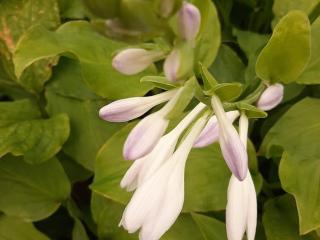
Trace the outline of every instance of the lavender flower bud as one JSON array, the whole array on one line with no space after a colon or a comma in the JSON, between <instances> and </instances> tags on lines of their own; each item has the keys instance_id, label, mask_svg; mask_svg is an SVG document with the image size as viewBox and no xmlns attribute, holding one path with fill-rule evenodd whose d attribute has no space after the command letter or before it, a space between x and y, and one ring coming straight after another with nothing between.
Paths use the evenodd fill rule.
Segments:
<instances>
[{"instance_id":1,"label":"lavender flower bud","mask_svg":"<svg viewBox=\"0 0 320 240\"><path fill-rule=\"evenodd\" d=\"M114 122L125 122L136 118L142 115L155 106L162 103L167 101L174 96L177 90L172 90L160 94L148 97L136 97L118 100L111 103L101 108L99 112L99 117L107 121Z\"/></svg>"},{"instance_id":2,"label":"lavender flower bud","mask_svg":"<svg viewBox=\"0 0 320 240\"><path fill-rule=\"evenodd\" d=\"M280 104L283 98L284 90L284 88L282 84L277 83L268 87L262 94L259 99L256 106L262 110L266 111L270 110L274 108Z\"/></svg>"},{"instance_id":3,"label":"lavender flower bud","mask_svg":"<svg viewBox=\"0 0 320 240\"><path fill-rule=\"evenodd\" d=\"M153 62L160 59L163 54L162 52L158 51L148 51L144 49L136 48L129 48L131 49L126 49L120 52L113 58L112 62L112 66L118 71L123 74L127 75L131 75L136 74L144 70L150 66Z\"/></svg>"},{"instance_id":4,"label":"lavender flower bud","mask_svg":"<svg viewBox=\"0 0 320 240\"><path fill-rule=\"evenodd\" d=\"M164 63L164 72L167 79L171 81L175 81L180 80L184 78L192 71L193 65L193 51L192 47L188 44L182 44L171 51L171 52L167 57Z\"/></svg>"},{"instance_id":5,"label":"lavender flower bud","mask_svg":"<svg viewBox=\"0 0 320 240\"><path fill-rule=\"evenodd\" d=\"M201 15L199 10L197 7L190 3L184 2L178 14L179 30L179 32L182 38L188 41L194 41L199 31L200 27L201 19Z\"/></svg>"},{"instance_id":6,"label":"lavender flower bud","mask_svg":"<svg viewBox=\"0 0 320 240\"><path fill-rule=\"evenodd\" d=\"M203 130L196 141L195 142L193 146L195 148L200 148L205 147L219 140L219 127L217 119L215 115L211 117ZM226 113L226 115L230 122L232 123L236 120L235 119L239 117L239 111L230 111Z\"/></svg>"},{"instance_id":7,"label":"lavender flower bud","mask_svg":"<svg viewBox=\"0 0 320 240\"><path fill-rule=\"evenodd\" d=\"M236 130L232 124L227 118L220 100L215 94L212 98L212 106L214 110L218 120L219 126L219 141L222 154L229 168L236 177L241 181L246 177L248 169L248 157L246 149L239 136Z\"/></svg>"}]
</instances>

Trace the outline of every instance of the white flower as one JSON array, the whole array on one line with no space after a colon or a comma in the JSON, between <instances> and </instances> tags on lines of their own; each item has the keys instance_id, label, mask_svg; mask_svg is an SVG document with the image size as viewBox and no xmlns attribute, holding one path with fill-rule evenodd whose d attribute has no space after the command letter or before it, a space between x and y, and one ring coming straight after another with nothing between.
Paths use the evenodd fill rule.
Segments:
<instances>
[{"instance_id":1,"label":"white flower","mask_svg":"<svg viewBox=\"0 0 320 240\"><path fill-rule=\"evenodd\" d=\"M201 15L199 10L197 7L190 3L184 2L178 14L179 30L181 37L188 41L193 41L196 37L199 31L200 27L201 19Z\"/></svg>"},{"instance_id":2,"label":"white flower","mask_svg":"<svg viewBox=\"0 0 320 240\"><path fill-rule=\"evenodd\" d=\"M145 156L141 158L136 160L131 166L123 178L120 184L122 188L126 188L130 191L134 190L137 186L141 185L144 181L154 174L159 168L172 154L179 138L182 133L205 107L205 104L199 103L174 129L169 133L162 137L161 138L151 152Z\"/></svg>"},{"instance_id":3,"label":"white flower","mask_svg":"<svg viewBox=\"0 0 320 240\"><path fill-rule=\"evenodd\" d=\"M283 98L284 90L284 88L282 84L276 83L277 84L270 85L262 94L259 99L256 106L262 110L266 111L270 110L274 108L280 104Z\"/></svg>"},{"instance_id":4,"label":"white flower","mask_svg":"<svg viewBox=\"0 0 320 240\"><path fill-rule=\"evenodd\" d=\"M222 154L229 168L236 177L240 180L245 179L248 169L248 157L247 152L244 145L241 140L236 130L232 124L228 119L224 110L221 102L219 98L214 95L211 102L217 118L219 126L219 141Z\"/></svg>"},{"instance_id":5,"label":"white flower","mask_svg":"<svg viewBox=\"0 0 320 240\"><path fill-rule=\"evenodd\" d=\"M228 200L226 210L226 220L227 232L228 240L241 240L245 232L247 233L247 240L254 240L256 230L257 220L257 206L256 193L253 181L250 173L249 169L246 177L243 181L239 181L233 174L231 177L228 188ZM246 147L247 142L248 126L248 119L244 113L241 114L239 127L240 131L240 136L241 140Z\"/></svg>"},{"instance_id":6,"label":"white flower","mask_svg":"<svg viewBox=\"0 0 320 240\"><path fill-rule=\"evenodd\" d=\"M209 120L205 127L202 131L198 138L195 142L193 146L195 148L202 148L207 146L219 140L219 127L218 123L217 118L214 114ZM236 111L230 111L226 113L226 115L230 122L232 123L240 116L239 111L235 110Z\"/></svg>"},{"instance_id":7,"label":"white flower","mask_svg":"<svg viewBox=\"0 0 320 240\"><path fill-rule=\"evenodd\" d=\"M155 106L167 101L173 97L176 94L177 90L167 91L153 96L145 97L135 97L118 100L111 103L101 108L99 112L99 117L107 121L114 122L125 122L139 117L148 111Z\"/></svg>"},{"instance_id":8,"label":"white flower","mask_svg":"<svg viewBox=\"0 0 320 240\"><path fill-rule=\"evenodd\" d=\"M158 240L170 227L174 223L182 209L184 198L184 170L186 161L195 139L198 135L206 122L206 117L204 116L197 121L181 144L171 157L155 172L138 187L131 200L125 210L120 224L131 234L141 228L140 235L140 240Z\"/></svg>"},{"instance_id":9,"label":"white flower","mask_svg":"<svg viewBox=\"0 0 320 240\"><path fill-rule=\"evenodd\" d=\"M121 51L113 58L112 62L112 66L118 71L123 74L127 75L131 75L136 74L144 70L148 67L155 61L160 60L164 55L164 53L160 51L148 51L144 49L138 48L130 48Z\"/></svg>"},{"instance_id":10,"label":"white flower","mask_svg":"<svg viewBox=\"0 0 320 240\"><path fill-rule=\"evenodd\" d=\"M228 188L228 200L226 210L226 221L228 240L241 240L245 232L247 232L247 240L254 240L256 226L257 220L257 205L255 188L252 179L251 175L248 170L247 177L243 181L239 181L233 174L231 177Z\"/></svg>"}]
</instances>

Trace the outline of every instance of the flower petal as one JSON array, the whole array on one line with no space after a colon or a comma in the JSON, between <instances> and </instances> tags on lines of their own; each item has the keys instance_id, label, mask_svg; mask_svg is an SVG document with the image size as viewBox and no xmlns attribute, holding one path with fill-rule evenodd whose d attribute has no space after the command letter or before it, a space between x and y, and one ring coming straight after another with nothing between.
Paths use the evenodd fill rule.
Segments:
<instances>
[{"instance_id":1,"label":"flower petal","mask_svg":"<svg viewBox=\"0 0 320 240\"><path fill-rule=\"evenodd\" d=\"M274 108L280 104L283 98L284 90L284 88L282 84L277 83L268 87L262 94L259 99L256 106L262 110L266 111L270 110Z\"/></svg>"},{"instance_id":2,"label":"flower petal","mask_svg":"<svg viewBox=\"0 0 320 240\"><path fill-rule=\"evenodd\" d=\"M184 164L179 163L175 166L171 166L175 169L168 169L171 171L171 175L167 182L167 187L164 198L162 200L160 205L158 208L154 208L145 220L142 226L139 236L141 240L156 240L160 239L163 234L172 226L178 217L182 209L184 200ZM172 165L172 162L168 162L168 164Z\"/></svg>"},{"instance_id":3,"label":"flower petal","mask_svg":"<svg viewBox=\"0 0 320 240\"><path fill-rule=\"evenodd\" d=\"M156 112L146 117L138 123L134 129L130 133L124 145L123 151L123 155L125 159L130 160L134 160L144 156L151 151L156 144L164 133L169 123L169 121L162 116L162 113Z\"/></svg>"},{"instance_id":4,"label":"flower petal","mask_svg":"<svg viewBox=\"0 0 320 240\"><path fill-rule=\"evenodd\" d=\"M248 169L248 157L247 152L245 146L241 140L236 130L232 124L227 118L219 98L213 95L212 100L212 105L217 117L219 126L219 141L222 154L229 168L236 177L240 180L245 179Z\"/></svg>"},{"instance_id":5,"label":"flower petal","mask_svg":"<svg viewBox=\"0 0 320 240\"><path fill-rule=\"evenodd\" d=\"M170 176L167 180L167 188L163 199L158 207L151 210L144 222L140 234L140 240L157 240L173 225L182 209L184 200L184 173L186 160L191 149L194 141L200 133L206 122L206 116L203 116L195 123L190 132L189 132L176 151L171 157L159 170L159 172L164 171L170 171Z\"/></svg>"},{"instance_id":6,"label":"flower petal","mask_svg":"<svg viewBox=\"0 0 320 240\"><path fill-rule=\"evenodd\" d=\"M205 147L219 140L219 128L216 116L215 115L211 117L203 130L196 141L195 142L193 146L195 148L200 148ZM232 122L234 122L237 117L239 116L239 112L237 111L230 111L226 113L228 119Z\"/></svg>"},{"instance_id":7,"label":"flower petal","mask_svg":"<svg viewBox=\"0 0 320 240\"><path fill-rule=\"evenodd\" d=\"M158 58L163 54L161 52L153 51L148 51L144 49L136 48L129 48L131 49L126 49L120 52L114 57L112 61L112 65L115 69L123 74L127 75L131 75L136 74L144 70L150 65Z\"/></svg>"},{"instance_id":8,"label":"flower petal","mask_svg":"<svg viewBox=\"0 0 320 240\"><path fill-rule=\"evenodd\" d=\"M247 237L248 240L254 240L255 238L256 229L257 223L257 200L255 188L252 178L250 173L248 172L247 176L248 196L247 225L246 233Z\"/></svg>"},{"instance_id":9,"label":"flower petal","mask_svg":"<svg viewBox=\"0 0 320 240\"><path fill-rule=\"evenodd\" d=\"M180 66L180 54L178 49L175 49L171 51L171 52L167 57L164 63L164 72L167 79L171 81L176 81L178 78L178 73Z\"/></svg>"},{"instance_id":10,"label":"flower petal","mask_svg":"<svg viewBox=\"0 0 320 240\"><path fill-rule=\"evenodd\" d=\"M174 96L177 90L173 90L165 92L153 96L147 97L135 97L118 100L111 103L101 108L99 112L99 117L107 121L114 122L125 122L136 118L142 115L148 111L155 106L168 100Z\"/></svg>"},{"instance_id":11,"label":"flower petal","mask_svg":"<svg viewBox=\"0 0 320 240\"><path fill-rule=\"evenodd\" d=\"M138 177L141 169L146 159L146 157L134 161L134 162L130 167L122 179L120 183L121 188L126 188L128 192L129 191L132 191L137 187L138 183Z\"/></svg>"},{"instance_id":12,"label":"flower petal","mask_svg":"<svg viewBox=\"0 0 320 240\"><path fill-rule=\"evenodd\" d=\"M242 239L246 229L247 221L248 198L245 180L241 182L233 175L232 175L229 182L226 212L226 223L228 240L240 240Z\"/></svg>"},{"instance_id":13,"label":"flower petal","mask_svg":"<svg viewBox=\"0 0 320 240\"><path fill-rule=\"evenodd\" d=\"M167 180L170 175L170 168L163 168L158 171L149 179L139 186L133 195L123 214L120 224L130 233L137 231L142 225L147 217L153 209L157 209L160 205L165 194L166 189L167 185Z\"/></svg>"},{"instance_id":14,"label":"flower petal","mask_svg":"<svg viewBox=\"0 0 320 240\"><path fill-rule=\"evenodd\" d=\"M179 24L179 28L180 34L185 40L189 41L193 41L196 37L198 33L200 28L201 16L199 9L194 5L190 3L184 2L178 14Z\"/></svg>"}]
</instances>

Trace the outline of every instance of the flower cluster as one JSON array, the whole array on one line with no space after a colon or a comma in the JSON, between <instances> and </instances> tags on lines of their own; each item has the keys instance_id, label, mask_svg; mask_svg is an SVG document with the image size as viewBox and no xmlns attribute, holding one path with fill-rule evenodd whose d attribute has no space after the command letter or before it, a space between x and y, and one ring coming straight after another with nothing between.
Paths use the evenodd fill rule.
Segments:
<instances>
[{"instance_id":1,"label":"flower cluster","mask_svg":"<svg viewBox=\"0 0 320 240\"><path fill-rule=\"evenodd\" d=\"M184 172L187 158L192 148L201 148L218 141L220 145L221 152L232 174L228 189L228 200L226 211L227 234L229 240L241 240L245 232L249 240L254 239L256 226L257 210L256 192L248 166L248 155L246 150L249 120L244 109L239 108L229 109L224 103L217 92L205 97L210 101L198 103L171 131L167 131L170 120L167 115L173 111L185 93L186 86L185 82L193 76L193 61L185 61L186 53L193 55L193 50L201 22L201 16L197 7L185 1L176 14L178 29L175 43L168 52L156 49L150 50L139 48L132 48L121 51L115 56L112 63L114 68L125 75L135 74L144 70L157 61L163 60L163 70L166 81L182 83L175 88L153 96L141 97L134 97L113 102L100 109L100 117L106 121L115 122L125 122L142 116L157 106L163 104L161 108L144 117L132 130L127 138L123 147L123 157L128 160L133 160L133 163L121 181L121 187L134 192L131 200L124 211L120 224L130 233L135 232L140 229L140 240L157 240L172 226L182 209L184 200ZM272 109L282 101L283 91L283 85L275 84L267 87L254 101L258 109L267 111ZM239 117L239 133L232 123Z\"/></svg>"}]
</instances>

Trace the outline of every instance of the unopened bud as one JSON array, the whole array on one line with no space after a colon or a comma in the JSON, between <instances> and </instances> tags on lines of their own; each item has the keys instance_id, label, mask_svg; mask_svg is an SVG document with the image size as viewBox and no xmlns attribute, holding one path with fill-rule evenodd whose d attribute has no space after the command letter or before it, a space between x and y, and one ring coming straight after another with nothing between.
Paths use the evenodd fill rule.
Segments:
<instances>
[{"instance_id":1,"label":"unopened bud","mask_svg":"<svg viewBox=\"0 0 320 240\"><path fill-rule=\"evenodd\" d=\"M193 50L189 44L182 44L182 45L178 47L171 51L171 52L167 57L164 63L164 72L167 79L171 81L175 81L180 80L185 77L192 71L193 65Z\"/></svg>"},{"instance_id":2,"label":"unopened bud","mask_svg":"<svg viewBox=\"0 0 320 240\"><path fill-rule=\"evenodd\" d=\"M162 52L158 51L148 51L144 49L136 48L129 48L131 49L126 49L120 52L113 58L112 62L112 66L118 71L123 74L127 75L131 75L136 74L144 70L150 66L153 62L159 60L163 54Z\"/></svg>"},{"instance_id":3,"label":"unopened bud","mask_svg":"<svg viewBox=\"0 0 320 240\"><path fill-rule=\"evenodd\" d=\"M196 37L199 31L200 27L201 19L201 15L199 10L197 7L190 3L184 2L178 14L179 14L178 18L179 26L178 24L180 34L182 38L188 41L193 41Z\"/></svg>"},{"instance_id":4,"label":"unopened bud","mask_svg":"<svg viewBox=\"0 0 320 240\"><path fill-rule=\"evenodd\" d=\"M280 104L283 98L284 90L284 88L282 84L276 83L277 84L270 85L262 94L259 99L257 103L257 107L262 110L266 111L270 110L274 108Z\"/></svg>"}]
</instances>

